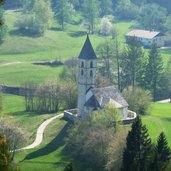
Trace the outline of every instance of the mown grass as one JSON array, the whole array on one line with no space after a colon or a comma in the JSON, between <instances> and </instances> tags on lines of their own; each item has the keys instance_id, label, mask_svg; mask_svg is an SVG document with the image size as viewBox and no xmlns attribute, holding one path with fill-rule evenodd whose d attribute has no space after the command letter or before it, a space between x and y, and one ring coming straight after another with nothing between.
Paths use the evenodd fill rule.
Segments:
<instances>
[{"instance_id":1,"label":"mown grass","mask_svg":"<svg viewBox=\"0 0 171 171\"><path fill-rule=\"evenodd\" d=\"M83 170L87 171L86 170L90 169L88 165L87 165L83 162L78 159L74 160L70 154L70 152L65 150L65 139L67 135L67 131L70 126L67 122L63 120L57 119L50 124L45 131L43 143L37 148L33 150L29 150L21 152L17 154L17 159L20 160L20 164L21 170L28 171L32 170L37 171L43 171L47 170L50 171L54 171L56 170L61 171L68 163L72 162L78 171ZM156 103L152 105L151 112L152 113L150 116L146 116L142 117L143 122L147 127L149 131L150 136L155 143L156 139L161 131L165 132L170 146L171 144L171 137L169 134L171 130L170 123L171 125L171 104L164 104Z\"/></svg>"},{"instance_id":2,"label":"mown grass","mask_svg":"<svg viewBox=\"0 0 171 171\"><path fill-rule=\"evenodd\" d=\"M73 159L69 151L65 151L65 142L67 135L67 131L70 126L65 120L59 119L55 119L45 130L43 143L35 149L18 152L16 156L16 160L21 162L19 164L22 171L31 171L29 170L38 171L56 171L56 170L60 171L70 162L74 163L74 165L78 171L82 170L86 170L90 167L82 161ZM25 132L28 138L26 145L32 143L35 136L36 131L39 125L46 119L52 116L52 114L44 114L40 115L35 113L28 113L24 111L24 98L20 96L8 95L3 95L3 102L4 109L0 116L6 117L9 123L14 123L21 127ZM171 137L170 133L171 129L170 125L171 123L171 105L169 102L168 104L154 103L151 109L151 115L142 117L143 122L147 127L149 131L150 136L154 142L155 142L160 132L164 131L167 137L170 147L171 145Z\"/></svg>"},{"instance_id":3,"label":"mown grass","mask_svg":"<svg viewBox=\"0 0 171 171\"><path fill-rule=\"evenodd\" d=\"M7 85L16 86L20 86L29 81L31 81L35 83L41 83L46 81L47 80L56 80L59 78L59 74L62 72L63 68L63 66L55 67L45 66L41 65L37 65L26 63L22 64L19 64L3 66L0 67L0 83Z\"/></svg>"},{"instance_id":4,"label":"mown grass","mask_svg":"<svg viewBox=\"0 0 171 171\"><path fill-rule=\"evenodd\" d=\"M21 35L13 25L17 18L21 16L20 12L12 11L8 11L6 15L6 19L9 31L9 33L5 42L0 48L0 63L6 63L16 61L26 62L31 61L54 60L56 59L64 61L73 57L77 57L82 47L86 37L86 30L80 25L76 25L66 24L66 30L60 31L58 26L55 22L52 29L47 31L43 37L32 37ZM67 163L73 160L69 154L69 152L64 151L65 144L64 139L67 133L63 129L67 125L66 121L57 119L48 126L46 130L43 143L38 148L18 153L16 159L20 161L21 170L26 171L41 171L45 170L51 171L62 170ZM57 79L63 67L51 68L53 67L35 65L27 63L22 64L20 64L5 66L0 66L0 82L9 85L20 85L27 81L35 81L36 83L40 83L47 79ZM47 114L39 115L36 113L29 113L24 111L24 97L9 95L4 95L4 109L0 116L5 116L8 121L19 125L25 131L28 136L28 140L27 145L33 141L38 126L46 119L52 116L52 114ZM168 133L171 131L170 123L171 125L171 104L164 104L154 103L151 111L152 115L142 117L143 121L147 126L151 137L154 142L162 130L166 133L170 146L171 144L171 134ZM131 28L133 23L129 22L118 22L113 25L119 30L119 39L122 47L125 41L124 36ZM99 43L105 40L105 37L97 35L91 35L91 41L95 50ZM164 60L166 61L170 58L171 50L161 50ZM87 167L78 160L77 166L82 169Z\"/></svg>"},{"instance_id":5,"label":"mown grass","mask_svg":"<svg viewBox=\"0 0 171 171\"><path fill-rule=\"evenodd\" d=\"M171 145L171 133L170 135L171 129L171 103L155 103L152 105L151 114L151 115L143 117L142 117L144 125L145 123L149 131L150 137L153 139L154 143L157 139L161 131L162 133L162 131L166 134L170 147Z\"/></svg>"},{"instance_id":6,"label":"mown grass","mask_svg":"<svg viewBox=\"0 0 171 171\"><path fill-rule=\"evenodd\" d=\"M42 114L26 112L25 109L25 104L24 97L13 95L4 94L3 97L3 110L0 114L0 116L4 118L4 122L8 123L9 124L15 125L19 127L25 132L27 140L26 144L28 145L28 144L32 143L35 137L36 132L39 125L45 120L53 116L53 114Z\"/></svg>"},{"instance_id":7,"label":"mown grass","mask_svg":"<svg viewBox=\"0 0 171 171\"><path fill-rule=\"evenodd\" d=\"M83 26L80 22L80 16L75 17L73 23L67 24L64 26L66 27L64 31L60 31L60 26L54 21L52 28L46 31L45 35L41 37L37 37L27 36L18 31L14 24L19 17L23 17L21 11L12 10L8 10L5 16L6 20L6 24L8 27L8 35L4 43L0 47L0 64L19 61L21 62L40 61L58 60L63 61L73 58L77 58L80 52L86 37L87 30ZM17 65L4 66L0 66L0 82L5 84L12 85L20 85L26 81L27 79L39 83L49 78L53 78L57 77L60 72L61 68L55 68L36 66L29 64L15 64ZM117 29L119 33L119 39L120 45L122 48L125 44L125 35L128 31L132 29L134 22L122 21L117 21L112 25ZM95 51L99 43L105 41L106 37L95 34L90 36L91 41ZM170 50L162 50L163 60L167 62L170 57Z\"/></svg>"},{"instance_id":8,"label":"mown grass","mask_svg":"<svg viewBox=\"0 0 171 171\"><path fill-rule=\"evenodd\" d=\"M18 153L16 159L20 161L19 165L20 165L21 170L26 171L53 171L57 170L60 171L64 168L67 163L71 161L71 157L64 154L63 150L64 150L65 143L64 140L66 133L67 122L63 120L57 119L51 123L46 129L44 134L44 138L43 142L39 147L32 150L23 151Z\"/></svg>"},{"instance_id":9,"label":"mown grass","mask_svg":"<svg viewBox=\"0 0 171 171\"><path fill-rule=\"evenodd\" d=\"M10 10L6 12L6 24L8 27L8 35L4 43L0 47L0 64L21 61L19 62L42 61L57 60L64 61L68 59L75 58L79 55L80 52L86 37L86 29L81 25L67 24L64 31L59 30L59 25L54 22L52 29L47 31L43 37L32 37L26 36L21 34L14 25L17 19L22 16L20 11ZM0 83L7 85L16 86L20 86L27 81L34 81L35 83L39 83L43 82L47 79L56 79L59 75L62 70L62 67L53 67L33 65L28 63L24 63L22 64L17 64L5 66L0 65ZM124 43L124 34L128 31L132 24L131 22L121 22L117 24L114 24L118 29L120 33L119 39ZM95 50L99 43L105 40L105 37L101 36L94 34L96 35L91 35L91 41ZM75 19L78 20L78 18Z\"/></svg>"}]
</instances>

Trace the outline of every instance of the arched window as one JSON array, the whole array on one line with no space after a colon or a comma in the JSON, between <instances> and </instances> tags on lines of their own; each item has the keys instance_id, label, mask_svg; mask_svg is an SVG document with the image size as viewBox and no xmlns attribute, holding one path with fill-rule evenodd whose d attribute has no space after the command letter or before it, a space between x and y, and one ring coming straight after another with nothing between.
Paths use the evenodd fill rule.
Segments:
<instances>
[{"instance_id":1,"label":"arched window","mask_svg":"<svg viewBox=\"0 0 171 171\"><path fill-rule=\"evenodd\" d=\"M81 75L83 76L84 75L84 71L82 69L81 71Z\"/></svg>"},{"instance_id":2,"label":"arched window","mask_svg":"<svg viewBox=\"0 0 171 171\"><path fill-rule=\"evenodd\" d=\"M91 61L90 64L90 68L93 68L93 61Z\"/></svg>"},{"instance_id":3,"label":"arched window","mask_svg":"<svg viewBox=\"0 0 171 171\"><path fill-rule=\"evenodd\" d=\"M82 60L81 65L81 67L84 68L84 62Z\"/></svg>"},{"instance_id":4,"label":"arched window","mask_svg":"<svg viewBox=\"0 0 171 171\"><path fill-rule=\"evenodd\" d=\"M90 73L90 77L93 77L93 71L91 69Z\"/></svg>"}]
</instances>

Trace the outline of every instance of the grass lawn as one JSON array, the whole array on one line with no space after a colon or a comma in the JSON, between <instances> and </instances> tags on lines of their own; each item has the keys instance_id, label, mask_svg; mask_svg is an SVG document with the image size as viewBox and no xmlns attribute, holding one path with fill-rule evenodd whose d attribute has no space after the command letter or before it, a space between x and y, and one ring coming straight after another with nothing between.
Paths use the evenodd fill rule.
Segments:
<instances>
[{"instance_id":1,"label":"grass lawn","mask_svg":"<svg viewBox=\"0 0 171 171\"><path fill-rule=\"evenodd\" d=\"M88 167L85 163L78 160L73 160L69 152L69 151L64 150L65 144L65 140L67 133L67 131L70 125L64 120L56 119L45 129L44 139L42 144L36 148L32 150L28 150L20 152L18 152L16 156L16 160L20 162L21 171L57 171L55 170L61 171L69 162L73 162L75 166L78 171L88 168ZM35 137L35 134L38 127L44 120L52 116L52 114L46 114L40 115L33 113L28 113L24 111L24 101L23 97L11 95L3 95L4 103L4 109L0 116L5 116L9 123L13 123L17 124L27 133L28 137L27 145L31 143ZM143 123L146 124L149 131L150 136L154 142L161 131L165 131L170 147L171 145L171 137L170 133L171 129L171 104L153 103L151 110L151 115L142 117Z\"/></svg>"},{"instance_id":2,"label":"grass lawn","mask_svg":"<svg viewBox=\"0 0 171 171\"><path fill-rule=\"evenodd\" d=\"M0 83L3 83L7 85L14 85L19 86L26 81L34 81L39 84L47 79L57 79L62 70L63 67L54 67L35 65L26 62L30 61L55 60L56 59L64 61L73 57L77 57L82 47L86 37L86 30L80 25L76 25L66 24L66 31L59 31L59 27L55 22L52 29L47 31L43 37L30 37L22 35L15 28L14 23L18 17L21 17L21 13L14 11L6 11L6 20L9 31L9 33L5 42L0 48L0 64L19 61L27 63L4 66L0 66ZM33 150L26 150L17 154L16 159L20 161L21 171L61 171L68 162L73 161L78 169L79 170L84 170L89 166L85 166L83 162L73 160L67 151L64 151L65 143L64 139L67 133L66 132L68 125L66 121L57 119L50 124L45 131L43 143L37 148ZM35 137L35 134L38 127L44 120L52 116L52 114L44 114L40 115L36 113L29 113L24 111L24 98L19 96L9 95L4 95L4 109L1 113L1 116L5 117L8 122L17 124L25 131L28 137L27 145L31 143ZM153 103L151 111L151 115L142 117L143 123L145 123L149 129L150 137L155 141L161 131L165 131L170 147L171 145L171 104L167 104ZM113 25L120 31L119 39L122 47L125 41L124 36L131 28L133 23L129 22L118 22ZM105 37L97 35L91 35L91 41L95 50L99 43L105 40ZM164 60L167 61L171 56L171 50L161 50Z\"/></svg>"},{"instance_id":3,"label":"grass lawn","mask_svg":"<svg viewBox=\"0 0 171 171\"><path fill-rule=\"evenodd\" d=\"M20 162L20 164L21 170L28 171L32 170L37 171L57 171L55 170L61 171L67 163L72 162L73 162L75 166L78 171L83 170L88 170L88 166L78 160L77 161L73 160L69 153L69 151L64 150L65 144L65 138L67 134L67 132L66 131L69 125L66 121L58 119L57 119L50 124L45 131L45 134L43 143L37 148L33 150L29 150L17 153L17 158ZM149 130L150 137L152 138L153 142L155 142L160 132L163 131L165 132L170 146L171 144L171 136L169 135L171 130L170 123L171 125L171 104L165 104L155 103L152 105L151 112L152 113L150 116L146 116L142 117L143 123L146 124L146 125Z\"/></svg>"},{"instance_id":4,"label":"grass lawn","mask_svg":"<svg viewBox=\"0 0 171 171\"><path fill-rule=\"evenodd\" d=\"M28 150L21 152L18 153L16 159L20 161L20 163L19 163L21 171L57 171L55 170L61 171L66 166L69 161L71 161L71 157L66 155L63 151L64 149L65 144L64 139L66 134L67 122L63 120L57 119L51 123L47 128L45 131L43 143L37 148L33 150Z\"/></svg>"},{"instance_id":5,"label":"grass lawn","mask_svg":"<svg viewBox=\"0 0 171 171\"><path fill-rule=\"evenodd\" d=\"M52 80L50 79L57 80L59 77L59 75L63 69L63 66L57 67L53 67L40 65L36 65L27 63L22 63L24 64L19 64L3 66L0 67L0 83L2 83L6 85L19 86L29 81L31 81L35 83L41 83L47 80Z\"/></svg>"},{"instance_id":6,"label":"grass lawn","mask_svg":"<svg viewBox=\"0 0 171 171\"><path fill-rule=\"evenodd\" d=\"M79 25L73 24L66 24L64 31L59 30L60 26L54 21L52 28L46 31L44 36L40 37L36 37L28 36L21 34L17 29L14 24L19 17L23 17L20 11L13 10L9 10L5 12L6 24L8 27L8 34L6 39L4 43L0 47L0 64L20 61L21 62L40 61L59 60L64 61L68 59L75 58L79 55L80 52L86 37L87 30L80 24ZM9 85L20 85L27 80L34 81L38 83L42 82L48 78L57 78L61 70L61 67L57 68L54 68L38 66L24 63L26 64L18 64L0 67L0 82ZM112 24L118 30L119 34L119 41L122 48L125 44L125 35L128 31L132 29L134 23L129 21L119 21ZM92 44L95 50L99 43L105 41L106 37L95 34L90 36ZM168 50L161 50L165 64L170 57L171 52L167 49ZM74 19L77 24L80 19L80 16Z\"/></svg>"},{"instance_id":7,"label":"grass lawn","mask_svg":"<svg viewBox=\"0 0 171 171\"><path fill-rule=\"evenodd\" d=\"M142 117L143 123L146 124L147 127L149 131L150 137L151 137L153 141L157 141L156 140L161 131L162 131L166 134L170 147L171 145L171 133L170 135L171 129L171 103L154 103L152 106L151 111L151 115Z\"/></svg>"},{"instance_id":8,"label":"grass lawn","mask_svg":"<svg viewBox=\"0 0 171 171\"><path fill-rule=\"evenodd\" d=\"M24 103L24 97L12 95L8 95L7 94L3 95L3 110L0 114L0 116L4 118L6 123L10 124L14 124L20 127L24 131L27 136L27 142L26 144L28 145L33 142L38 126L45 120L53 116L53 114L41 114L25 112Z\"/></svg>"}]
</instances>

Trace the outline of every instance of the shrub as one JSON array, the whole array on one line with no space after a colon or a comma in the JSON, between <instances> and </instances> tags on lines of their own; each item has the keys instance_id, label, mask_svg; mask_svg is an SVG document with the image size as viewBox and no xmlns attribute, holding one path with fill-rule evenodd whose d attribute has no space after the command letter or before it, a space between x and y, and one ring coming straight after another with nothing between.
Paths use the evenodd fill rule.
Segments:
<instances>
[{"instance_id":1,"label":"shrub","mask_svg":"<svg viewBox=\"0 0 171 171\"><path fill-rule=\"evenodd\" d=\"M129 109L134 111L139 114L142 114L143 115L148 113L150 111L148 110L152 101L151 102L152 98L150 92L142 89L143 88L135 87L130 87L132 86L129 87L125 89L124 88L123 95L127 101L129 105Z\"/></svg>"}]
</instances>

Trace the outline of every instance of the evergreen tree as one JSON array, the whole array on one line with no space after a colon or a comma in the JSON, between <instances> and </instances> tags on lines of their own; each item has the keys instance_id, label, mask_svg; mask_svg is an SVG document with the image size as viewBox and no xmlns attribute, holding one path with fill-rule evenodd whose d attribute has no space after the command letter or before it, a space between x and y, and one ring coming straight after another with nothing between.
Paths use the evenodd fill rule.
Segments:
<instances>
[{"instance_id":1,"label":"evergreen tree","mask_svg":"<svg viewBox=\"0 0 171 171\"><path fill-rule=\"evenodd\" d=\"M70 3L69 4L68 0L58 0L57 2L57 6L55 14L55 17L60 25L61 25L62 30L64 30L64 23L66 23L69 19L71 17L72 7Z\"/></svg>"},{"instance_id":2,"label":"evergreen tree","mask_svg":"<svg viewBox=\"0 0 171 171\"><path fill-rule=\"evenodd\" d=\"M121 57L121 89L123 89L128 86L130 86L130 85L134 87L135 85L139 85L140 84L144 69L144 53L142 48L137 41L136 38L132 38L134 39L129 40L126 48L124 52Z\"/></svg>"},{"instance_id":3,"label":"evergreen tree","mask_svg":"<svg viewBox=\"0 0 171 171\"><path fill-rule=\"evenodd\" d=\"M20 0L21 2L21 4L23 8L23 12L26 13L33 9L33 8L35 1L36 0Z\"/></svg>"},{"instance_id":4,"label":"evergreen tree","mask_svg":"<svg viewBox=\"0 0 171 171\"><path fill-rule=\"evenodd\" d=\"M149 55L149 56L146 68L145 77L145 88L149 89L152 93L153 97L154 102L155 101L157 97L157 89L162 75L163 69L163 64L161 56L158 51L157 47L155 43L154 42L150 50Z\"/></svg>"},{"instance_id":5,"label":"evergreen tree","mask_svg":"<svg viewBox=\"0 0 171 171\"><path fill-rule=\"evenodd\" d=\"M94 32L94 27L95 21L98 16L98 7L97 3L98 4L96 0L86 0L85 2L84 0L83 9L83 14L85 19L88 24L88 28L89 32L93 32L92 33Z\"/></svg>"},{"instance_id":6,"label":"evergreen tree","mask_svg":"<svg viewBox=\"0 0 171 171\"><path fill-rule=\"evenodd\" d=\"M7 28L5 24L4 23L4 10L3 6L4 4L4 0L0 0L0 44L2 44L5 38L7 32Z\"/></svg>"},{"instance_id":7,"label":"evergreen tree","mask_svg":"<svg viewBox=\"0 0 171 171\"><path fill-rule=\"evenodd\" d=\"M63 171L73 171L72 163L71 163L67 165Z\"/></svg>"},{"instance_id":8,"label":"evergreen tree","mask_svg":"<svg viewBox=\"0 0 171 171\"><path fill-rule=\"evenodd\" d=\"M12 162L9 150L9 145L8 143L5 135L2 135L0 132L0 170L3 171L19 171L19 167L17 166L13 163Z\"/></svg>"},{"instance_id":9,"label":"evergreen tree","mask_svg":"<svg viewBox=\"0 0 171 171\"><path fill-rule=\"evenodd\" d=\"M8 165L10 164L9 159L9 153L7 145L6 137L1 134L0 135L0 170L7 171L8 171L10 166Z\"/></svg>"},{"instance_id":10,"label":"evergreen tree","mask_svg":"<svg viewBox=\"0 0 171 171\"><path fill-rule=\"evenodd\" d=\"M100 7L100 14L102 17L106 15L110 14L110 13L112 9L111 10L112 5L112 1L110 0L102 0L99 2L100 4L99 3Z\"/></svg>"},{"instance_id":11,"label":"evergreen tree","mask_svg":"<svg viewBox=\"0 0 171 171\"><path fill-rule=\"evenodd\" d=\"M165 135L162 131L158 137L157 144L154 149L154 153L152 161L150 165L150 171L166 171L166 170L171 158L171 150L168 146L168 143Z\"/></svg>"},{"instance_id":12,"label":"evergreen tree","mask_svg":"<svg viewBox=\"0 0 171 171\"><path fill-rule=\"evenodd\" d=\"M138 116L136 120L132 125L132 127L131 132L130 130L127 137L126 146L126 147L123 154L123 160L122 171L144 171L146 168L147 164L147 159L149 151L151 148L151 140L149 137L147 128L143 125L139 116Z\"/></svg>"}]
</instances>

